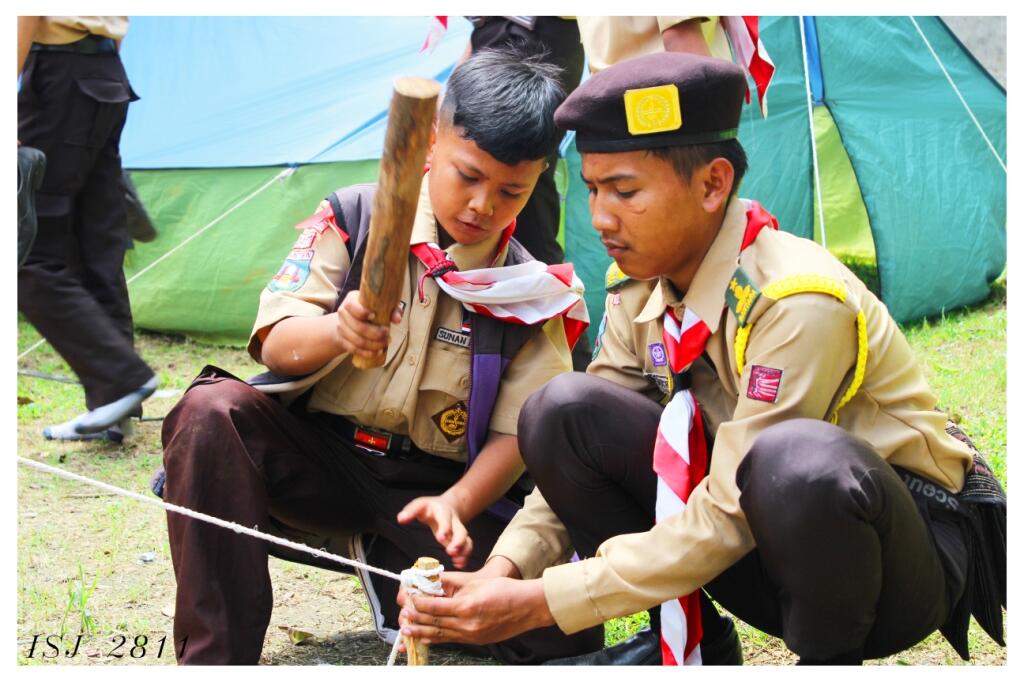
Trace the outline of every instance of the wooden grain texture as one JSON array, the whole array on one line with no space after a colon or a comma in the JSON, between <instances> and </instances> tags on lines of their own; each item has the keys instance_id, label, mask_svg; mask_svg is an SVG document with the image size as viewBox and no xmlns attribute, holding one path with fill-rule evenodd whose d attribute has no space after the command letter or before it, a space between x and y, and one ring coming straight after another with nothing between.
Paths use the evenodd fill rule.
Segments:
<instances>
[{"instance_id":1,"label":"wooden grain texture","mask_svg":"<svg viewBox=\"0 0 1024 683\"><path fill-rule=\"evenodd\" d=\"M436 81L420 78L404 77L396 80L390 106L377 189L375 194L360 287L360 303L373 312L373 322L389 326L391 314L400 299L409 251L409 242L419 196L430 133L440 86ZM357 368L368 368L383 365L386 352L371 359L355 355L353 362Z\"/></svg>"}]
</instances>

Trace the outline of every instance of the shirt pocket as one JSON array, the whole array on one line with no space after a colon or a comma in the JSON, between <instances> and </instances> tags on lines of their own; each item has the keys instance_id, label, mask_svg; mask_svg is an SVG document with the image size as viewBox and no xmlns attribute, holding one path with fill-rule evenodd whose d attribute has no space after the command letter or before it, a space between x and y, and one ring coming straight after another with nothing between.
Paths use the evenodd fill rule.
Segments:
<instances>
[{"instance_id":1,"label":"shirt pocket","mask_svg":"<svg viewBox=\"0 0 1024 683\"><path fill-rule=\"evenodd\" d=\"M391 325L391 340L388 346L383 367L362 370L355 368L350 357L343 362L327 379L321 381L322 390L330 399L332 413L354 416L367 412L367 405L372 397L379 403L387 387L388 381L394 374L390 369L391 364L404 352L407 333L406 327Z\"/></svg>"},{"instance_id":2,"label":"shirt pocket","mask_svg":"<svg viewBox=\"0 0 1024 683\"><path fill-rule=\"evenodd\" d=\"M65 141L69 144L95 148L102 147L115 132L119 134L125 120L128 103L139 99L128 83L123 81L92 77L80 77L75 79L76 92L73 105L77 110L76 115L72 117Z\"/></svg>"},{"instance_id":3,"label":"shirt pocket","mask_svg":"<svg viewBox=\"0 0 1024 683\"><path fill-rule=\"evenodd\" d=\"M461 455L463 460L468 450L467 444L470 350L447 349L439 342L430 345L417 393L417 402L410 437L422 449L433 454Z\"/></svg>"}]
</instances>

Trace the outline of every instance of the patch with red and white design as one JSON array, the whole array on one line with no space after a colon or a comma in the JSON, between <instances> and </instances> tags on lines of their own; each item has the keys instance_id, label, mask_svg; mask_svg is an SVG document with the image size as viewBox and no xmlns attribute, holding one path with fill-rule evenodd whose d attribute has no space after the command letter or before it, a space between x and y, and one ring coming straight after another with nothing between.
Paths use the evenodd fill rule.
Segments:
<instances>
[{"instance_id":1,"label":"patch with red and white design","mask_svg":"<svg viewBox=\"0 0 1024 683\"><path fill-rule=\"evenodd\" d=\"M313 227L309 227L304 229L300 236L293 245L293 249L308 249L312 247L320 233L320 231Z\"/></svg>"},{"instance_id":2,"label":"patch with red and white design","mask_svg":"<svg viewBox=\"0 0 1024 683\"><path fill-rule=\"evenodd\" d=\"M751 373L746 396L750 399L773 403L777 401L783 370L757 365L752 365Z\"/></svg>"}]
</instances>

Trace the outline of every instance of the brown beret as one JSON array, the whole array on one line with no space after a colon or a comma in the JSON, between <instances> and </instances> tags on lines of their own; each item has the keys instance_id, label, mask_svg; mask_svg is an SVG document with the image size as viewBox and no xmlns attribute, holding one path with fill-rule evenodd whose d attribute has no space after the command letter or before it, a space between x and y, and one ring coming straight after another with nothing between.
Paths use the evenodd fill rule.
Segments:
<instances>
[{"instance_id":1,"label":"brown beret","mask_svg":"<svg viewBox=\"0 0 1024 683\"><path fill-rule=\"evenodd\" d=\"M736 138L743 101L747 92L746 78L742 70L729 61L685 53L662 52L625 61L610 67L591 77L574 91L555 112L555 122L561 128L576 131L576 145L580 152L618 152L680 145L701 144Z\"/></svg>"}]
</instances>

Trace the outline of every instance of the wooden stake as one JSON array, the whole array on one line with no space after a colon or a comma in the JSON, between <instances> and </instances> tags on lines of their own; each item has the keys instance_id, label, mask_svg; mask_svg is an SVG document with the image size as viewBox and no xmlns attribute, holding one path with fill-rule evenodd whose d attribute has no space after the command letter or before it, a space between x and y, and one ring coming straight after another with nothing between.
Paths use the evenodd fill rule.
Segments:
<instances>
[{"instance_id":1,"label":"wooden stake","mask_svg":"<svg viewBox=\"0 0 1024 683\"><path fill-rule=\"evenodd\" d=\"M409 666L420 666L427 665L429 656L428 651L428 645L419 641L411 637L405 637L406 650ZM419 557L414 565L414 568L423 571L436 570L436 573L427 575L427 579L433 581L439 581L442 568L440 562L434 558L426 557Z\"/></svg>"},{"instance_id":2,"label":"wooden stake","mask_svg":"<svg viewBox=\"0 0 1024 683\"><path fill-rule=\"evenodd\" d=\"M409 256L409 242L419 197L424 165L440 86L436 81L413 77L396 79L390 107L377 188L374 200L360 286L360 303L374 312L373 322L388 327L392 312L399 301ZM383 365L386 352L372 359L359 356L352 358L355 367L364 369Z\"/></svg>"}]
</instances>

